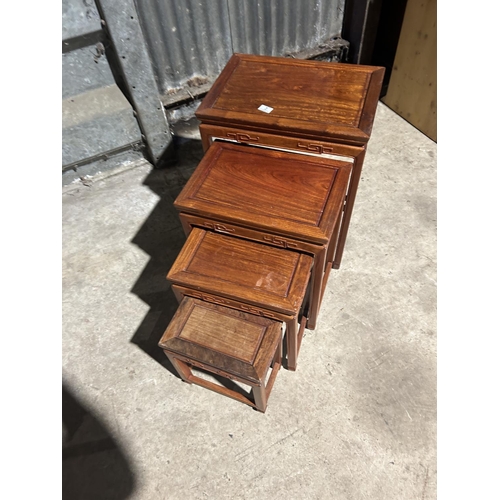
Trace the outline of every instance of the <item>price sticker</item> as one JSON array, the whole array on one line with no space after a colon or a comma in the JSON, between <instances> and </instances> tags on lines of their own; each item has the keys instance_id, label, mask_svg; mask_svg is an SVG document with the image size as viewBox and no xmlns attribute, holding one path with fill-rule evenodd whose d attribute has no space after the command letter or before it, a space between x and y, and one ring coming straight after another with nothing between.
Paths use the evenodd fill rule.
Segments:
<instances>
[{"instance_id":1,"label":"price sticker","mask_svg":"<svg viewBox=\"0 0 500 500\"><path fill-rule=\"evenodd\" d=\"M274 108L270 107L266 105L262 104L258 109L259 110L266 113L270 113L272 112Z\"/></svg>"}]
</instances>

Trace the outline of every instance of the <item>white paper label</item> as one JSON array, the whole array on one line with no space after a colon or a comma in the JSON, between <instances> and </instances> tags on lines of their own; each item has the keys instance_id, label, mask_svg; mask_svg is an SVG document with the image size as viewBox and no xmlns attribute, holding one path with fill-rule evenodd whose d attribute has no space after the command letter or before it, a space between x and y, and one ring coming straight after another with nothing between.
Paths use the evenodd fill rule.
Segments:
<instances>
[{"instance_id":1,"label":"white paper label","mask_svg":"<svg viewBox=\"0 0 500 500\"><path fill-rule=\"evenodd\" d=\"M267 106L263 104L260 106L259 106L258 110L262 111L266 113L270 113L272 112L274 108Z\"/></svg>"}]
</instances>

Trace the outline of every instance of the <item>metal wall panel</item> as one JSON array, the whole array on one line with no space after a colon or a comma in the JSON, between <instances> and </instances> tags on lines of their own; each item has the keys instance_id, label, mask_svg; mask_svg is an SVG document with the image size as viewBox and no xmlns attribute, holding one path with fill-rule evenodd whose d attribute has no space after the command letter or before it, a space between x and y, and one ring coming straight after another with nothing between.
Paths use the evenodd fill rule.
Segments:
<instances>
[{"instance_id":1,"label":"metal wall panel","mask_svg":"<svg viewBox=\"0 0 500 500\"><path fill-rule=\"evenodd\" d=\"M85 35L89 33L101 30L101 19L97 10L94 0L62 0L62 39L66 40Z\"/></svg>"},{"instance_id":2,"label":"metal wall panel","mask_svg":"<svg viewBox=\"0 0 500 500\"><path fill-rule=\"evenodd\" d=\"M232 52L228 8L226 0L212 0L208 2L201 0L135 0L141 24L160 90L165 95L171 90L182 86L198 77L200 84L203 79L214 77L223 69Z\"/></svg>"},{"instance_id":3,"label":"metal wall panel","mask_svg":"<svg viewBox=\"0 0 500 500\"><path fill-rule=\"evenodd\" d=\"M213 81L223 68L233 52L237 52L279 56L312 48L331 38L341 36L344 0L183 0L136 0L137 10L161 93L165 95L181 87Z\"/></svg>"},{"instance_id":4,"label":"metal wall panel","mask_svg":"<svg viewBox=\"0 0 500 500\"><path fill-rule=\"evenodd\" d=\"M228 0L230 16L233 52L237 52L279 56L312 48L334 36L340 36L342 27L342 13L344 0L279 0L263 1L251 0Z\"/></svg>"},{"instance_id":5,"label":"metal wall panel","mask_svg":"<svg viewBox=\"0 0 500 500\"><path fill-rule=\"evenodd\" d=\"M108 165L103 160L139 146L142 142L141 131L135 117L133 108L116 83L110 62L104 44L100 41L105 41L100 15L94 0L63 0L62 7L62 158L63 184L72 182L83 174L106 169Z\"/></svg>"}]
</instances>

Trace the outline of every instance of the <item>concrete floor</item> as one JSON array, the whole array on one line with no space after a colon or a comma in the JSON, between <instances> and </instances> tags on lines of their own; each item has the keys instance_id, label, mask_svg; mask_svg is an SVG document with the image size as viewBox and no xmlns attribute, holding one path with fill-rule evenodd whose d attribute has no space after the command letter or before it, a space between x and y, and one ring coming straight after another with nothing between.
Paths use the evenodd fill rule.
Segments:
<instances>
[{"instance_id":1,"label":"concrete floor","mask_svg":"<svg viewBox=\"0 0 500 500\"><path fill-rule=\"evenodd\" d=\"M205 389L181 382L156 344L177 307L165 277L185 240L172 203L203 155L199 141L180 144L177 164L165 170L153 170L147 161L86 186L74 185L63 188L63 499L293 499L380 500L427 499L436 498L436 144L384 106L379 104L341 268L331 274L316 330L305 334L296 373L280 370L265 414Z\"/></svg>"}]
</instances>

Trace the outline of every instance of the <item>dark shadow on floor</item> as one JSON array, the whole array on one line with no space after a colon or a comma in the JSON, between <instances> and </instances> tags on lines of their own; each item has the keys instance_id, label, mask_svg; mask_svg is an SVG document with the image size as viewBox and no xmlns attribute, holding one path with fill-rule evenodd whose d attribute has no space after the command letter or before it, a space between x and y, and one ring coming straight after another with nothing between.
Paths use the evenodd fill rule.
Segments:
<instances>
[{"instance_id":1,"label":"dark shadow on floor","mask_svg":"<svg viewBox=\"0 0 500 500\"><path fill-rule=\"evenodd\" d=\"M111 436L105 427L71 392L68 387L63 384L62 391L62 410L63 432L62 457L62 500L122 500L129 498L134 489L136 482L130 464L120 446Z\"/></svg>"},{"instance_id":2,"label":"dark shadow on floor","mask_svg":"<svg viewBox=\"0 0 500 500\"><path fill-rule=\"evenodd\" d=\"M150 306L150 310L130 340L177 377L176 371L157 344L177 309L178 305L166 276L185 242L185 238L178 215L173 203L202 158L203 152L201 141L176 138L174 143L175 153L175 160L162 169L153 169L144 181L146 186L159 196L160 200L131 242L150 255L150 259L131 291Z\"/></svg>"}]
</instances>

